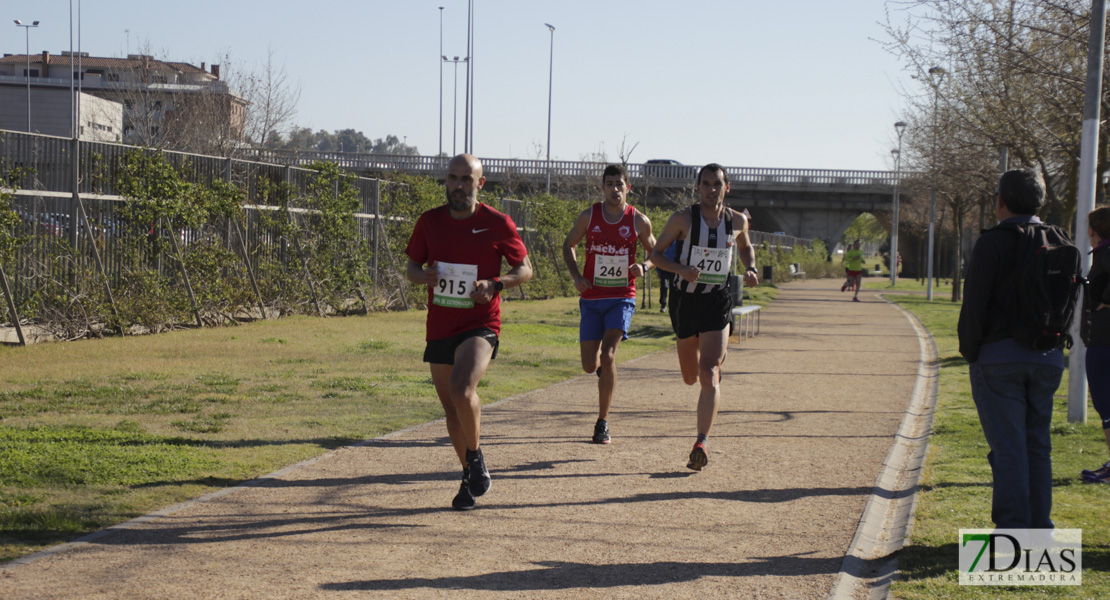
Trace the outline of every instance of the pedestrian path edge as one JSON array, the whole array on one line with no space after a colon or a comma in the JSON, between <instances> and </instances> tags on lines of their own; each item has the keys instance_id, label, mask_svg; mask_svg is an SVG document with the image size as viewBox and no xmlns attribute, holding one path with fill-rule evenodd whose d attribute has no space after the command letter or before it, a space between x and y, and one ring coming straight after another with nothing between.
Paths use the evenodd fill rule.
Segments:
<instances>
[{"instance_id":1,"label":"pedestrian path edge","mask_svg":"<svg viewBox=\"0 0 1110 600\"><path fill-rule=\"evenodd\" d=\"M903 547L911 532L922 470L926 458L938 394L939 362L935 341L916 316L880 294L883 300L896 307L908 320L917 334L919 346L919 365L910 403L865 509L830 596L829 600L850 600L861 598L876 600L889 598L890 583L898 578L898 551Z\"/></svg>"}]
</instances>

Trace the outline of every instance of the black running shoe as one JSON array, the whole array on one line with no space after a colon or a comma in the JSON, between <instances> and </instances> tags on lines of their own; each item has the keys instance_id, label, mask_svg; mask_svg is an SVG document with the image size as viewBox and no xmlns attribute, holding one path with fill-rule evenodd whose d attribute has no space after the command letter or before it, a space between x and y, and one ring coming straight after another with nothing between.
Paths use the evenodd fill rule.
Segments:
<instances>
[{"instance_id":1,"label":"black running shoe","mask_svg":"<svg viewBox=\"0 0 1110 600\"><path fill-rule=\"evenodd\" d=\"M452 501L452 508L456 510L473 510L476 506L476 502L474 496L470 493L467 473L464 472L464 476L461 483L459 491Z\"/></svg>"},{"instance_id":2,"label":"black running shoe","mask_svg":"<svg viewBox=\"0 0 1110 600\"><path fill-rule=\"evenodd\" d=\"M467 468L468 472L469 492L475 497L479 497L485 494L489 489L491 485L491 478L484 462L484 458L480 448L474 451L466 450L466 456Z\"/></svg>"},{"instance_id":3,"label":"black running shoe","mask_svg":"<svg viewBox=\"0 0 1110 600\"><path fill-rule=\"evenodd\" d=\"M690 454L687 467L692 470L699 471L708 464L708 460L705 445L700 442L696 442Z\"/></svg>"},{"instance_id":4,"label":"black running shoe","mask_svg":"<svg viewBox=\"0 0 1110 600\"><path fill-rule=\"evenodd\" d=\"M609 444L611 440L608 426L606 420L599 418L596 423L592 441L597 444Z\"/></svg>"},{"instance_id":5,"label":"black running shoe","mask_svg":"<svg viewBox=\"0 0 1110 600\"><path fill-rule=\"evenodd\" d=\"M1081 476L1084 481L1090 483L1110 483L1110 461L1095 470L1084 470L1081 472Z\"/></svg>"}]
</instances>

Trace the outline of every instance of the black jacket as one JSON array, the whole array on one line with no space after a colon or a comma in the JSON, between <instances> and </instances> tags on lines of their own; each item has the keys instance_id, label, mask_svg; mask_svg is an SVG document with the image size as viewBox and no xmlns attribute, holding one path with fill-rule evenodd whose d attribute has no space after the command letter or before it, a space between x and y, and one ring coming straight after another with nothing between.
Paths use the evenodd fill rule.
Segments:
<instances>
[{"instance_id":1,"label":"black jacket","mask_svg":"<svg viewBox=\"0 0 1110 600\"><path fill-rule=\"evenodd\" d=\"M1087 346L1097 346L1110 345L1110 307L1099 311L1095 310L1100 303L1110 305L1110 245L1095 251L1092 256L1092 266L1087 276L1088 284L1084 301L1084 309L1081 324L1081 336Z\"/></svg>"},{"instance_id":2,"label":"black jacket","mask_svg":"<svg viewBox=\"0 0 1110 600\"><path fill-rule=\"evenodd\" d=\"M975 244L968 265L964 285L964 298L959 317L958 326L959 352L970 363L977 362L981 347L985 344L1013 337L1009 330L1008 317L1013 311L1015 303L1014 274L1020 238L1012 229L996 227L983 232Z\"/></svg>"}]
</instances>

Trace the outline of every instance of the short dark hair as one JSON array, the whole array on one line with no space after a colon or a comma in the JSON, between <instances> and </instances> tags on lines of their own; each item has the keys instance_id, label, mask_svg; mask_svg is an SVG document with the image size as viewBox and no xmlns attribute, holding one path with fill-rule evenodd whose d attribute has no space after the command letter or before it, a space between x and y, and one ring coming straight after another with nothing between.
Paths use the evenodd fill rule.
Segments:
<instances>
[{"instance_id":1,"label":"short dark hair","mask_svg":"<svg viewBox=\"0 0 1110 600\"><path fill-rule=\"evenodd\" d=\"M603 181L605 177L614 176L620 176L625 183L630 183L629 177L626 169L623 165L617 164L609 164L604 169L602 177Z\"/></svg>"},{"instance_id":2,"label":"short dark hair","mask_svg":"<svg viewBox=\"0 0 1110 600\"><path fill-rule=\"evenodd\" d=\"M706 172L721 171L724 177L724 182L729 183L728 174L724 167L717 163L710 163L700 168L697 174L696 182L700 182L702 175Z\"/></svg>"},{"instance_id":3,"label":"short dark hair","mask_svg":"<svg viewBox=\"0 0 1110 600\"><path fill-rule=\"evenodd\" d=\"M1110 206L1100 206L1088 214L1088 224L1102 240L1110 239Z\"/></svg>"},{"instance_id":4,"label":"short dark hair","mask_svg":"<svg viewBox=\"0 0 1110 600\"><path fill-rule=\"evenodd\" d=\"M1035 215L1044 204L1045 200L1045 184L1039 172L1030 168L1023 168L1006 171L999 180L997 193L1009 211L1017 215Z\"/></svg>"}]
</instances>

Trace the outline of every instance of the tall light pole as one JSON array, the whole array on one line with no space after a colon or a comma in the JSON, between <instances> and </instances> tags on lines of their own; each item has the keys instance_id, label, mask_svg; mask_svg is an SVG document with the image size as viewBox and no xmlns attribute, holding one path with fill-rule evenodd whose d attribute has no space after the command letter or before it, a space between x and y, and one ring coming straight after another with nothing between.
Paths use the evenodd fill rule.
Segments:
<instances>
[{"instance_id":1,"label":"tall light pole","mask_svg":"<svg viewBox=\"0 0 1110 600\"><path fill-rule=\"evenodd\" d=\"M441 59L439 73L439 151L438 156L442 156L443 152L443 66L444 62ZM440 54L443 58L443 14L444 6L439 7L440 21Z\"/></svg>"},{"instance_id":2,"label":"tall light pole","mask_svg":"<svg viewBox=\"0 0 1110 600\"><path fill-rule=\"evenodd\" d=\"M445 54L441 57L443 62L449 62L454 64L454 90L453 94L454 98L453 121L452 152L453 156L457 155L456 143L457 141L457 87L457 75L458 63L463 62L468 62L468 57L461 58L457 56L450 60Z\"/></svg>"},{"instance_id":3,"label":"tall light pole","mask_svg":"<svg viewBox=\"0 0 1110 600\"><path fill-rule=\"evenodd\" d=\"M23 24L21 20L16 19L14 22L17 26L25 28L26 50L25 49L26 62L25 73L27 97L27 132L31 134L31 92L30 75L29 42L29 30L30 28L39 26L39 21L35 20L32 24L28 25Z\"/></svg>"},{"instance_id":4,"label":"tall light pole","mask_svg":"<svg viewBox=\"0 0 1110 600\"><path fill-rule=\"evenodd\" d=\"M471 132L472 118L473 80L473 64L469 59L474 56L474 44L473 33L474 11L473 0L468 0L467 43L467 58L465 102L464 129L464 152L472 153L472 130Z\"/></svg>"},{"instance_id":5,"label":"tall light pole","mask_svg":"<svg viewBox=\"0 0 1110 600\"><path fill-rule=\"evenodd\" d=\"M468 72L469 88L468 98L469 106L469 111L468 124L470 132L468 139L468 153L474 154L474 130L475 100L474 59L476 55L476 33L475 29L476 17L476 6L472 2L473 7L471 11L471 19L469 27L469 48L467 57L468 61L467 72Z\"/></svg>"},{"instance_id":6,"label":"tall light pole","mask_svg":"<svg viewBox=\"0 0 1110 600\"><path fill-rule=\"evenodd\" d=\"M933 150L932 155L933 159L932 178L930 196L930 216L928 234L927 281L927 301L933 301L934 248L935 232L935 206L937 165L937 139L938 135L937 122L939 95L939 86L946 72L942 67L934 66L927 71L934 89L933 132Z\"/></svg>"},{"instance_id":7,"label":"tall light pole","mask_svg":"<svg viewBox=\"0 0 1110 600\"><path fill-rule=\"evenodd\" d=\"M550 195L551 181L551 120L552 98L553 66L553 36L555 29L553 25L544 23L549 28L551 41L550 43L549 62L549 98L548 115L547 142L546 146L547 160L546 194Z\"/></svg>"},{"instance_id":8,"label":"tall light pole","mask_svg":"<svg viewBox=\"0 0 1110 600\"><path fill-rule=\"evenodd\" d=\"M901 120L894 124L898 138L898 148L891 151L895 158L896 163L893 205L893 220L890 255L891 281L891 287L895 287L897 283L897 273L899 265L899 213L900 163L902 147L902 138L907 124Z\"/></svg>"},{"instance_id":9,"label":"tall light pole","mask_svg":"<svg viewBox=\"0 0 1110 600\"><path fill-rule=\"evenodd\" d=\"M1106 38L1105 23L1107 8L1105 0L1093 0L1091 9L1089 42L1081 141L1081 155L1076 207L1075 244L1080 250L1080 266L1084 272L1089 272L1092 262L1090 253L1091 241L1088 232L1088 213L1095 208L1095 200L1100 178L1097 165L1102 94L1103 50ZM1079 317L1073 323L1071 333L1075 342L1069 354L1069 387L1067 415L1069 423L1082 423L1086 421L1088 396L1086 363L1087 349L1079 333ZM1078 314L1082 316L1084 307L1079 303L1076 308ZM1081 295L1081 302L1088 300Z\"/></svg>"}]
</instances>

